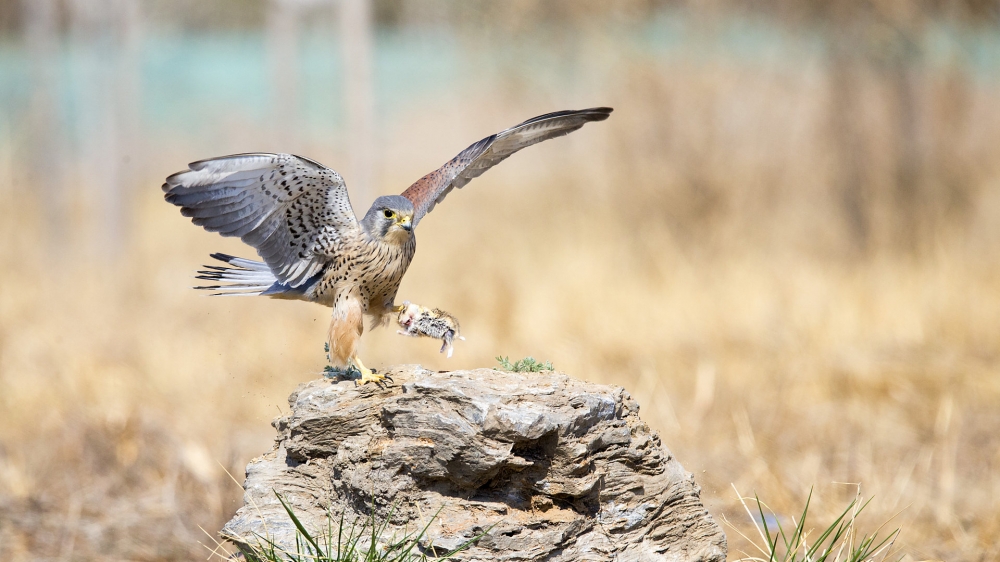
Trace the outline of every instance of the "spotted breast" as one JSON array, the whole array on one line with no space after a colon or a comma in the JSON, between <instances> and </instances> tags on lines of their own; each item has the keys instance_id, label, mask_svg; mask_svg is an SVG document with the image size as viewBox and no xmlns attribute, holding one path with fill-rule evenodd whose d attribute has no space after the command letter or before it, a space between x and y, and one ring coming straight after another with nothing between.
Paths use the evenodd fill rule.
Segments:
<instances>
[{"instance_id":1,"label":"spotted breast","mask_svg":"<svg viewBox=\"0 0 1000 562\"><path fill-rule=\"evenodd\" d=\"M413 236L401 242L382 240L359 233L358 237L344 241L344 247L335 252L336 256L313 290L313 300L332 306L339 295L356 297L361 303L364 313L372 316L375 325L385 324L385 315L391 312L400 283L415 253L416 243Z\"/></svg>"}]
</instances>

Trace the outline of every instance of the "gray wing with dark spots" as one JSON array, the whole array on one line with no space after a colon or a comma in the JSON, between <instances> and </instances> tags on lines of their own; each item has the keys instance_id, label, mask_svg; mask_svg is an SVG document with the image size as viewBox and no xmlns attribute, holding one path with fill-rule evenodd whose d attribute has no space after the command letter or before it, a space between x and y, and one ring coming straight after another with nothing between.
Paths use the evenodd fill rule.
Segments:
<instances>
[{"instance_id":1,"label":"gray wing with dark spots","mask_svg":"<svg viewBox=\"0 0 1000 562\"><path fill-rule=\"evenodd\" d=\"M338 241L359 228L343 179L335 171L306 158L288 154L250 153L227 156L191 163L188 170L169 176L163 186L166 201L181 207L181 214L192 218L193 223L224 236L236 236L255 249L280 282L297 287L318 273L330 259Z\"/></svg>"},{"instance_id":2,"label":"gray wing with dark spots","mask_svg":"<svg viewBox=\"0 0 1000 562\"><path fill-rule=\"evenodd\" d=\"M607 106L587 109L559 111L538 116L474 143L443 166L420 179L401 194L412 202L416 211L413 222L415 224L445 198L452 189L461 187L522 148L578 130L589 122L606 120L613 110Z\"/></svg>"}]
</instances>

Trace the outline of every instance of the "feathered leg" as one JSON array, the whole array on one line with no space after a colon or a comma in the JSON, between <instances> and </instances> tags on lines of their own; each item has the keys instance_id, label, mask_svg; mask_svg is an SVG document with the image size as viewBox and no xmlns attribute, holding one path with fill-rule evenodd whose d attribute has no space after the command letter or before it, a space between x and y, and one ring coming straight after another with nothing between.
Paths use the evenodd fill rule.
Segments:
<instances>
[{"instance_id":1,"label":"feathered leg","mask_svg":"<svg viewBox=\"0 0 1000 562\"><path fill-rule=\"evenodd\" d=\"M335 368L345 370L352 365L360 371L361 377L358 384L364 384L368 382L382 382L387 378L383 375L379 375L365 367L357 355L357 349L363 330L363 310L360 299L355 295L338 295L333 310L332 318L328 334L329 360Z\"/></svg>"},{"instance_id":2,"label":"feathered leg","mask_svg":"<svg viewBox=\"0 0 1000 562\"><path fill-rule=\"evenodd\" d=\"M333 308L331 322L328 333L329 360L334 368L345 369L350 365L351 358L356 355L357 347L363 331L362 314L362 309L360 301L355 295L342 294L337 297Z\"/></svg>"}]
</instances>

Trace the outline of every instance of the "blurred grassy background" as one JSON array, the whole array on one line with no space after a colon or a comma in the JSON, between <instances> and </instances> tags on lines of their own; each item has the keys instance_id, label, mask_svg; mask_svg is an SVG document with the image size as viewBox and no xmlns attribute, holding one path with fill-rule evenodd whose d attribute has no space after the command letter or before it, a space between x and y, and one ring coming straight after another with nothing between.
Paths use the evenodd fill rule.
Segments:
<instances>
[{"instance_id":1,"label":"blurred grassy background","mask_svg":"<svg viewBox=\"0 0 1000 562\"><path fill-rule=\"evenodd\" d=\"M245 463L268 448L274 433L268 424L297 383L320 376L328 311L318 306L258 299L204 299L190 289L192 272L214 250L253 257L239 242L203 232L162 201L161 179L196 159L243 151L289 151L312 157L344 173L360 213L377 194L396 193L483 136L547 111L609 104L617 109L610 120L519 154L450 198L420 227L417 255L399 297L456 313L467 338L446 361L432 341L401 338L388 329L366 334L363 357L375 367L414 361L436 370L491 366L495 355L536 356L577 377L625 386L639 400L645 417L701 485L707 507L748 533L751 528L729 484L758 494L780 514L796 515L813 485L818 524L845 505L859 483L871 502L871 528L895 514L906 559L993 560L1000 552L1000 168L1000 13L993 2L833 1L598 2L523 0L500 2L364 1L0 0L0 302L0 557L6 560L181 560L209 554L201 545L238 508L242 492L222 468L241 478ZM733 560L748 546L728 527Z\"/></svg>"}]
</instances>

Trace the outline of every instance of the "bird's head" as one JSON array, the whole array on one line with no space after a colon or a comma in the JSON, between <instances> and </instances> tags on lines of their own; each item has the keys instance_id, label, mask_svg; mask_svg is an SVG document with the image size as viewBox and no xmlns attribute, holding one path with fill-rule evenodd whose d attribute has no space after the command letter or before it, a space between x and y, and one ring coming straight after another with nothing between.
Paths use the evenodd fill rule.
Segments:
<instances>
[{"instance_id":1,"label":"bird's head","mask_svg":"<svg viewBox=\"0 0 1000 562\"><path fill-rule=\"evenodd\" d=\"M381 240L390 241L401 243L412 237L414 210L413 204L407 198L397 195L377 197L361 222L362 226L369 235Z\"/></svg>"}]
</instances>

